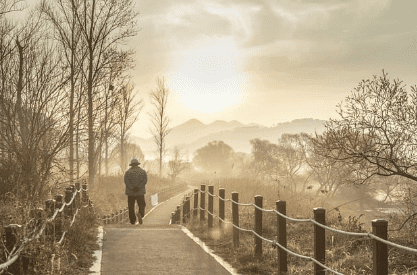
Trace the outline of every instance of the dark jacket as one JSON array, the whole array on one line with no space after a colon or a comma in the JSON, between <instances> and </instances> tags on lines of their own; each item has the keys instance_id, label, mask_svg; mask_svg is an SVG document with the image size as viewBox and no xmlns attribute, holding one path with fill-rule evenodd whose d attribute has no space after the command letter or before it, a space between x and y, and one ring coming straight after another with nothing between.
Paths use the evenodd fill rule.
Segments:
<instances>
[{"instance_id":1,"label":"dark jacket","mask_svg":"<svg viewBox=\"0 0 417 275\"><path fill-rule=\"evenodd\" d=\"M147 183L147 173L143 169L138 166L132 166L132 167L128 169L125 173L124 177L124 181L126 186L125 193L128 196L135 196L144 195L146 194L146 190L145 186Z\"/></svg>"}]
</instances>

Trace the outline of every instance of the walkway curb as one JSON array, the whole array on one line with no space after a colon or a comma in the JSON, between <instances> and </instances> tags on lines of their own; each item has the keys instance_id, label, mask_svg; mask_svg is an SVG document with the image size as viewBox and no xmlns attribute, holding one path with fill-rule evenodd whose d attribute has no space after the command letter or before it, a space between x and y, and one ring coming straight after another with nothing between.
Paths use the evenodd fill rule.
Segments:
<instances>
[{"instance_id":1,"label":"walkway curb","mask_svg":"<svg viewBox=\"0 0 417 275\"><path fill-rule=\"evenodd\" d=\"M225 261L220 257L213 253L213 250L212 250L202 241L197 237L190 231L187 228L183 226L181 226L181 230L190 238L195 242L206 252L211 256L221 265L229 272L233 275L239 275L235 269L228 263Z\"/></svg>"},{"instance_id":2,"label":"walkway curb","mask_svg":"<svg viewBox=\"0 0 417 275\"><path fill-rule=\"evenodd\" d=\"M101 272L102 251L103 239L104 232L103 230L103 226L99 226L98 229L97 242L99 246L99 249L93 252L93 255L96 259L93 264L89 271L90 271L91 274L97 274L99 275ZM143 218L145 220L148 215L155 209L159 206L169 201L190 191L191 190L188 190L168 199L160 203L159 203L150 209ZM171 224L171 223L172 222L168 223Z\"/></svg>"}]
</instances>

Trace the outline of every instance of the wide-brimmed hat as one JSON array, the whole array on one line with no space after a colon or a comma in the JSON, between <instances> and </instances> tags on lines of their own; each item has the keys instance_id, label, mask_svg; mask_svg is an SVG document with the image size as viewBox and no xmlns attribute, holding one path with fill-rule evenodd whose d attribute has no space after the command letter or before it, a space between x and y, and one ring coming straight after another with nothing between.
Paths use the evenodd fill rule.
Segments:
<instances>
[{"instance_id":1,"label":"wide-brimmed hat","mask_svg":"<svg viewBox=\"0 0 417 275\"><path fill-rule=\"evenodd\" d=\"M135 164L135 166L140 164L139 160L136 158L132 158L129 165L132 166L134 166Z\"/></svg>"}]
</instances>

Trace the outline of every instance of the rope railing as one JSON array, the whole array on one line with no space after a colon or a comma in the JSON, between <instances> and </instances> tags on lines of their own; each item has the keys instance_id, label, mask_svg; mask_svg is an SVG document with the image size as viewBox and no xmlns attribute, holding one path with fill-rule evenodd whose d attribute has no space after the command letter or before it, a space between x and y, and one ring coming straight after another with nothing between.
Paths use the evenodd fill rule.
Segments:
<instances>
[{"instance_id":1,"label":"rope railing","mask_svg":"<svg viewBox=\"0 0 417 275\"><path fill-rule=\"evenodd\" d=\"M286 215L285 201L277 201L277 209L264 209L262 206L262 196L255 196L255 203L240 203L238 200L238 193L232 193L232 199L225 199L225 189L219 189L219 195L214 194L214 186L209 186L209 190L205 190L206 186L201 184L201 189L195 189L191 195L187 195L183 202L183 223L190 219L192 213L195 218L200 210L200 220L204 222L205 218L204 212L208 214L208 228L213 227L212 219L217 218L221 227L223 223L233 225L233 242L236 247L239 243L239 231L247 232L253 234L255 238L255 254L262 255L262 241L269 243L278 248L279 262L278 269L281 271L287 271L286 253L315 263L314 268L315 274L324 274L325 270L339 275L343 274L325 265L325 230L344 235L356 237L365 237L373 240L374 251L379 251L374 253L374 274L380 275L384 275L388 274L388 254L387 245L413 253L417 253L417 249L400 245L388 240L387 231L388 222L384 220L376 220L372 221L372 233L349 232L331 227L325 225L325 208L314 208L314 219L307 219L293 218ZM315 227L315 244L317 241L321 245L315 245L314 253L314 257L302 255L290 250L286 246L286 225L285 220L296 222L312 223ZM278 241L268 239L262 236L262 212L275 213L278 219L277 226L277 233ZM255 230L246 229L239 226L238 206L253 206L255 210ZM224 203L228 201L232 202L232 222L225 219ZM213 198L219 197L219 215L215 214L213 210ZM180 205L172 215L173 222L180 223ZM190 209L191 197L194 197L194 207ZM208 194L208 208L206 208L205 198L205 194ZM198 204L198 193L201 197L200 202L200 207ZM382 251L386 251L385 256Z\"/></svg>"},{"instance_id":2,"label":"rope railing","mask_svg":"<svg viewBox=\"0 0 417 275\"><path fill-rule=\"evenodd\" d=\"M265 242L269 243L270 244L274 247L278 247L282 248L288 253L292 255L303 259L312 261L319 265L325 269L338 275L344 275L326 266L315 259L311 257L299 254L292 251L279 244L279 243L274 240L271 240L264 237L260 235L256 232L254 230L246 229L243 228L236 225L231 222L222 219L217 215L210 212L206 209L199 207L199 209L207 212L208 214L220 219L221 221L227 223L225 224L230 224L235 228L239 230L244 232L251 233ZM252 205L256 208L264 212L270 212L268 213L277 212L274 210L269 210L261 208L254 204L245 204L232 201L234 200L229 200L239 205L248 206L248 205ZM304 219L301 221L309 221L308 219ZM300 218L296 220L300 221Z\"/></svg>"},{"instance_id":3,"label":"rope railing","mask_svg":"<svg viewBox=\"0 0 417 275\"><path fill-rule=\"evenodd\" d=\"M408 251L413 253L417 253L417 249L412 248L404 246L388 241L377 236L373 234L369 233L368 232L368 236L373 239L396 248Z\"/></svg>"},{"instance_id":4,"label":"rope railing","mask_svg":"<svg viewBox=\"0 0 417 275\"><path fill-rule=\"evenodd\" d=\"M36 239L39 239L44 233L48 225L54 221L53 228L62 230L62 224L59 226L55 225L58 214L62 213L67 206L68 210L64 218L66 219L71 218L68 227L72 227L75 221L75 219L80 209L85 207L92 206L92 202L89 198L87 191L88 191L86 180L80 187L80 183L77 181L75 185L71 185L66 188L65 197L65 201L62 201L63 196L59 194L55 196L56 200L46 200L46 210L49 217L42 222L40 212L44 209L33 209L35 218L30 219L25 225L10 224L5 227L6 231L6 245L5 249L6 253L6 261L0 264L0 274L11 269L15 274L19 274L21 268L15 265L21 255L21 252L27 248L26 245ZM33 222L35 223L34 228L19 240L17 240L13 237L18 227L29 228ZM57 243L61 244L65 237L67 230L62 232L60 239ZM52 239L55 241L56 230L52 230L53 234ZM79 193L82 194L82 201L77 201L77 195L81 200ZM23 266L24 271L28 269L28 266ZM46 233L50 235L51 231ZM73 213L75 207L75 213Z\"/></svg>"},{"instance_id":5,"label":"rope railing","mask_svg":"<svg viewBox=\"0 0 417 275\"><path fill-rule=\"evenodd\" d=\"M129 219L128 214L129 211L127 207L119 210L117 210L112 214L108 214L97 218L103 222L103 225L116 224L124 223L125 222ZM178 190L188 185L185 183L180 183L175 185L174 185L164 188L161 189L151 195L151 196L157 194L164 194L168 193L173 190Z\"/></svg>"},{"instance_id":6,"label":"rope railing","mask_svg":"<svg viewBox=\"0 0 417 275\"><path fill-rule=\"evenodd\" d=\"M312 261L320 266L325 269L335 274L340 275L345 275L326 266L312 257L307 256L296 253L288 249L282 245L275 241L274 241L272 245L275 246L276 246L283 250L289 254L296 257ZM258 237L259 237L266 241L268 239L263 238L263 237L258 235ZM271 241L269 240L268 240L269 242Z\"/></svg>"}]
</instances>

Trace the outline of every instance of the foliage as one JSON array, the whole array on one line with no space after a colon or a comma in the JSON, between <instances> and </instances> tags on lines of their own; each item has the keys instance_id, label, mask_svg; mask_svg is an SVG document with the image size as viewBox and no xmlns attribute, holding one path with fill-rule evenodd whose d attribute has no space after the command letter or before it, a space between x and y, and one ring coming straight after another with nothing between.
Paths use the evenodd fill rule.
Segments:
<instances>
[{"instance_id":1,"label":"foliage","mask_svg":"<svg viewBox=\"0 0 417 275\"><path fill-rule=\"evenodd\" d=\"M136 157L142 164L144 161L144 155L140 147L137 145L133 143L125 143L123 147L123 149L125 152L122 157L121 151L121 144L116 145L111 152L109 159L109 165L113 166L118 165L118 173L124 173L124 169L126 169L131 158ZM123 157L123 163L121 163L121 157L122 159Z\"/></svg>"},{"instance_id":2,"label":"foliage","mask_svg":"<svg viewBox=\"0 0 417 275\"><path fill-rule=\"evenodd\" d=\"M203 169L208 172L212 172L217 173L220 175L224 175L230 173L232 166L231 160L234 154L233 148L226 144L222 141L215 141L207 143L207 145L199 149L195 152L195 156L193 160L194 165Z\"/></svg>"},{"instance_id":3,"label":"foliage","mask_svg":"<svg viewBox=\"0 0 417 275\"><path fill-rule=\"evenodd\" d=\"M21 252L21 256L16 265L20 265L24 260L20 259L28 259L28 274L53 274L52 268L57 269L60 261L60 272L63 274L74 274L87 273L94 259L92 255L94 250L98 248L96 241L97 231L97 223L96 214L93 208L86 208L82 207L79 211L72 226L70 228L68 219L65 220L63 230L68 231L61 246L56 242L51 241L52 236L46 236L46 232L51 232L48 226L39 238L36 238L25 244L25 249ZM4 200L0 201L0 239L1 243L0 250L0 264L6 261L6 254L4 250L5 246L5 225L14 225L16 229L13 234L18 241L18 246L26 238L30 239L35 235L31 232L39 232L40 226L45 222L47 215L43 209L39 209L43 204L34 204L29 201L22 201L15 197L10 192ZM13 265L7 270L12 273Z\"/></svg>"},{"instance_id":4,"label":"foliage","mask_svg":"<svg viewBox=\"0 0 417 275\"><path fill-rule=\"evenodd\" d=\"M68 231L63 247L65 252L64 256L66 256L68 261L67 272L71 271L82 270L89 269L91 266L94 260L92 256L93 252L98 249L97 238L97 229L99 222L96 216L95 209L83 209L78 215L72 227Z\"/></svg>"},{"instance_id":5,"label":"foliage","mask_svg":"<svg viewBox=\"0 0 417 275\"><path fill-rule=\"evenodd\" d=\"M282 169L280 166L280 160L278 157L278 146L266 140L255 139L250 141L252 146L253 164L253 168L254 172L259 174L268 176L274 180L277 180L280 174L282 174Z\"/></svg>"},{"instance_id":6,"label":"foliage","mask_svg":"<svg viewBox=\"0 0 417 275\"><path fill-rule=\"evenodd\" d=\"M278 140L277 144L270 143L269 141L256 139L250 141L252 146L253 164L253 168L256 174L276 182L284 188L289 187L292 193L297 193L297 183L301 178L303 167L306 161L306 154L303 147L301 136L298 134L283 134ZM308 175L304 180L302 190L304 188L308 180Z\"/></svg>"},{"instance_id":7,"label":"foliage","mask_svg":"<svg viewBox=\"0 0 417 275\"><path fill-rule=\"evenodd\" d=\"M317 194L322 193L334 196L341 186L347 182L352 176L353 171L349 166L342 162L327 158L315 153L314 148L314 138L310 135L302 133L299 138L300 146L304 154L305 164L307 166L310 179L319 185L316 191ZM313 187L311 184L310 189Z\"/></svg>"}]
</instances>

